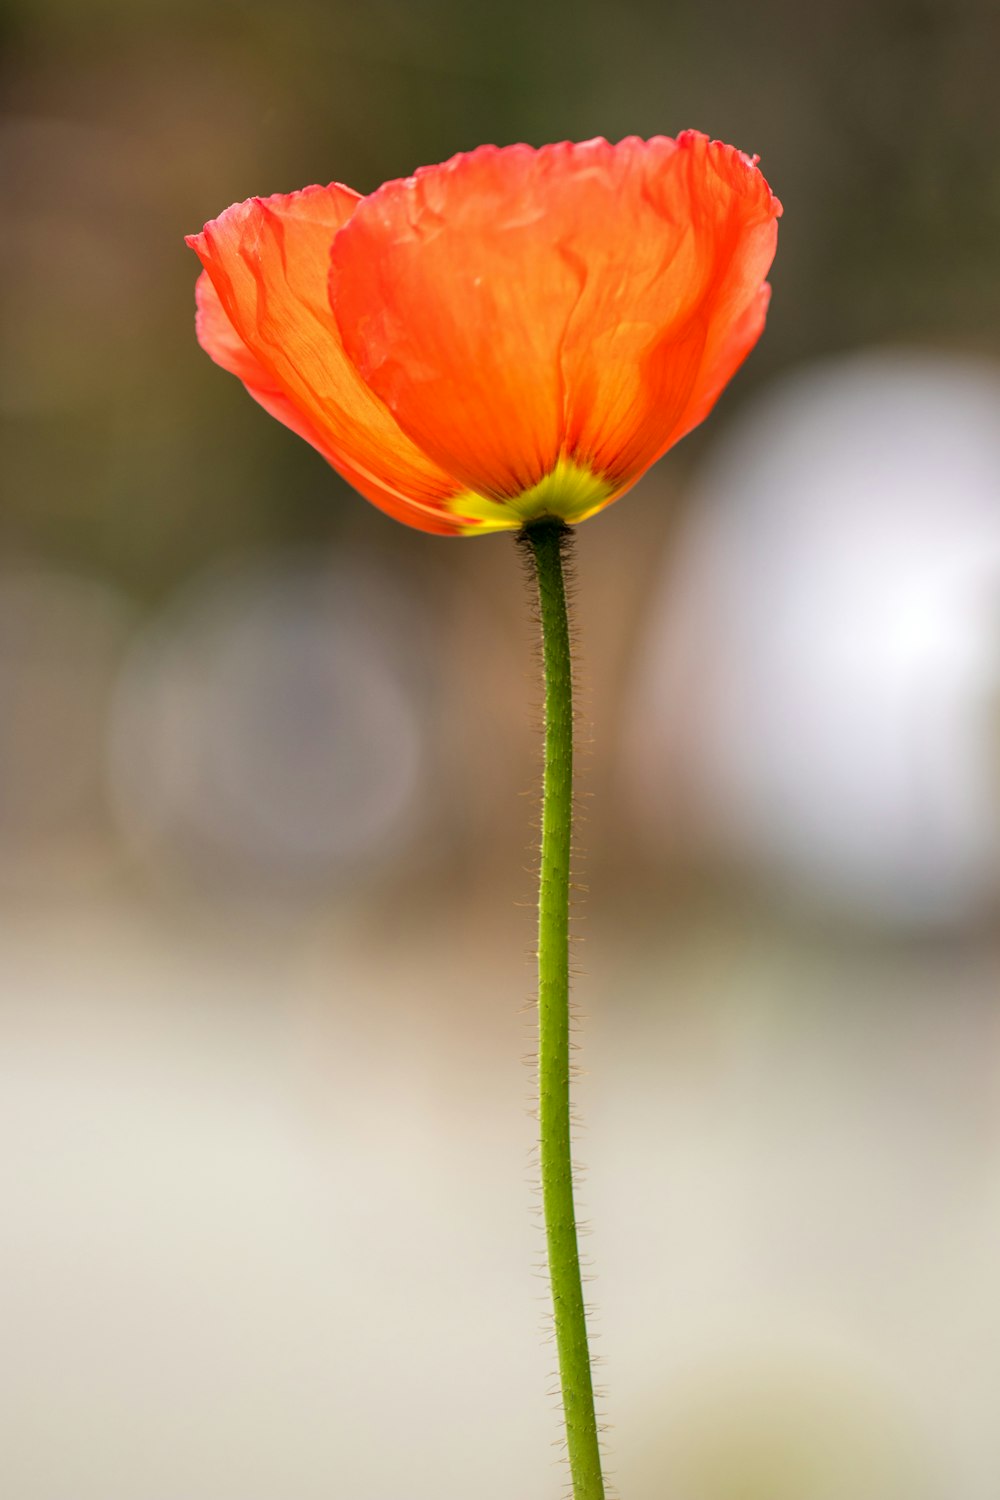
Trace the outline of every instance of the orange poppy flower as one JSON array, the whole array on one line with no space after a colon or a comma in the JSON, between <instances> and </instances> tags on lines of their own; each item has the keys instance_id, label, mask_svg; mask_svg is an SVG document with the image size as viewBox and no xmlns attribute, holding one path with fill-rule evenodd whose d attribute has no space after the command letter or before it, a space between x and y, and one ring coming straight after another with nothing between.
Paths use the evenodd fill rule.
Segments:
<instances>
[{"instance_id":1,"label":"orange poppy flower","mask_svg":"<svg viewBox=\"0 0 1000 1500\"><path fill-rule=\"evenodd\" d=\"M361 197L339 184L235 204L188 241L205 266L197 284L198 340L216 362L239 377L259 404L313 445L362 494L399 520L432 533L469 534L516 528L544 514L577 523L614 501L659 457L704 418L763 330L780 207L753 159L690 130L673 138L479 148Z\"/></svg>"}]
</instances>

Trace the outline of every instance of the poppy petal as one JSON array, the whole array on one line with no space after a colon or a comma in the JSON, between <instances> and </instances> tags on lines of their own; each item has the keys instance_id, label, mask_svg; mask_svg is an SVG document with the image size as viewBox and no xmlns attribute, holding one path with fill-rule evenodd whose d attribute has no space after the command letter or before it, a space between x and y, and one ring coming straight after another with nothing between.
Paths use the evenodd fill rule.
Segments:
<instances>
[{"instance_id":1,"label":"poppy petal","mask_svg":"<svg viewBox=\"0 0 1000 1500\"><path fill-rule=\"evenodd\" d=\"M608 176L614 181L614 212L596 215L588 243L588 279L563 343L562 366L567 393L566 442L570 452L610 480L616 492L633 481L707 413L721 389L762 332L767 295L761 291L775 251L779 205L754 162L735 149L690 130L677 138L629 139L610 149L600 142Z\"/></svg>"},{"instance_id":2,"label":"poppy petal","mask_svg":"<svg viewBox=\"0 0 1000 1500\"><path fill-rule=\"evenodd\" d=\"M445 504L461 487L416 447L345 356L326 293L330 243L359 200L351 190L335 184L235 205L187 241L201 257L214 297L200 280L198 335L205 349L220 365L236 374L266 409L314 445L362 493L398 517L424 529L447 532L458 530L454 515Z\"/></svg>"},{"instance_id":3,"label":"poppy petal","mask_svg":"<svg viewBox=\"0 0 1000 1500\"><path fill-rule=\"evenodd\" d=\"M420 529L438 534L462 534L461 521L450 514L412 500L404 500L354 469L342 456L331 449L326 436L274 381L270 373L240 339L228 317L209 274L203 270L196 284L196 331L199 343L218 365L241 380L249 394L271 415L318 450L346 481L382 510L395 518Z\"/></svg>"},{"instance_id":4,"label":"poppy petal","mask_svg":"<svg viewBox=\"0 0 1000 1500\"><path fill-rule=\"evenodd\" d=\"M771 292L770 286L766 283L759 287L746 307L724 331L717 332L715 339L709 342L691 399L675 434L671 435L666 446L670 446L702 422L709 414L719 396L759 339L764 329Z\"/></svg>"},{"instance_id":5,"label":"poppy petal","mask_svg":"<svg viewBox=\"0 0 1000 1500\"><path fill-rule=\"evenodd\" d=\"M384 186L364 201L334 243L331 264L331 300L348 355L403 428L425 452L474 491L499 501L533 487L553 469L561 451L563 403L558 351L571 310L581 291L581 266L561 253L552 231L558 213L564 146L537 152L524 145L500 149L488 146Z\"/></svg>"}]
</instances>

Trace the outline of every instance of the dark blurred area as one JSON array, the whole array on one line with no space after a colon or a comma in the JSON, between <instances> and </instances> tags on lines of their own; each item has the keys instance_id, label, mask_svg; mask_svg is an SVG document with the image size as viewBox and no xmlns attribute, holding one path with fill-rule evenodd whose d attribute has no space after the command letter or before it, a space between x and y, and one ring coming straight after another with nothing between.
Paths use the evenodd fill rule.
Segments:
<instances>
[{"instance_id":1,"label":"dark blurred area","mask_svg":"<svg viewBox=\"0 0 1000 1500\"><path fill-rule=\"evenodd\" d=\"M14 1500L553 1499L563 1493L533 1198L526 1072L539 687L530 616L511 538L441 540L406 530L365 503L201 353L192 333L196 261L181 239L234 200L339 179L362 191L478 144L704 130L755 154L784 205L767 333L707 424L578 536L579 668L585 710L579 975L582 1145L612 1469L629 1500L994 1500L1000 1475L994 1423L1000 1385L1000 391L999 11L993 1L877 4L461 4L11 0L2 6L0 707L0 1493Z\"/></svg>"}]
</instances>

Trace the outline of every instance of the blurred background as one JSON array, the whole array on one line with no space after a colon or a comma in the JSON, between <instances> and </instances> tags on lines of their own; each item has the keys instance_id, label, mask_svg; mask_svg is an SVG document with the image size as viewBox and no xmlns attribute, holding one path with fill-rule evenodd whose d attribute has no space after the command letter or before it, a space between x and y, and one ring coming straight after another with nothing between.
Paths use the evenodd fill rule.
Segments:
<instances>
[{"instance_id":1,"label":"blurred background","mask_svg":"<svg viewBox=\"0 0 1000 1500\"><path fill-rule=\"evenodd\" d=\"M707 425L578 536L580 663L587 719L578 936L583 1184L612 1474L627 1500L994 1500L1000 1474L1000 333L997 10L992 0L658 3L282 0L6 0L3 4L0 713L0 1493L15 1500L554 1500L565 1492L530 1151L531 913L539 690L524 586L511 540L441 541L398 526L367 505L200 352L193 337L194 259L181 240L235 199L339 178L362 190L479 143L704 130L754 153L785 205L768 332Z\"/></svg>"}]
</instances>

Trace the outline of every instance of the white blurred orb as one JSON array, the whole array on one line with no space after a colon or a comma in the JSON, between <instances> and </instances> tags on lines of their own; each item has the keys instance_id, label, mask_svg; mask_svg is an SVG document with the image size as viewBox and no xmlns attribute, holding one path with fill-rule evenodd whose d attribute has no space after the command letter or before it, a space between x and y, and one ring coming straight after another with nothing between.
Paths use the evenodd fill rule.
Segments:
<instances>
[{"instance_id":1,"label":"white blurred orb","mask_svg":"<svg viewBox=\"0 0 1000 1500\"><path fill-rule=\"evenodd\" d=\"M206 878L269 886L326 880L407 849L416 832L425 765L419 651L424 621L393 580L347 557L331 565L294 552L221 569L192 585L141 637L120 680L111 733L112 780L122 828L133 847Z\"/></svg>"},{"instance_id":2,"label":"white blurred orb","mask_svg":"<svg viewBox=\"0 0 1000 1500\"><path fill-rule=\"evenodd\" d=\"M966 922L993 906L1000 883L1000 745L997 734L1000 680L1000 366L982 360L889 350L864 352L797 370L750 406L712 451L696 483L687 525L656 604L631 710L631 766L645 825L665 840L683 801L694 802L698 835L713 855L814 904L905 924Z\"/></svg>"}]
</instances>

